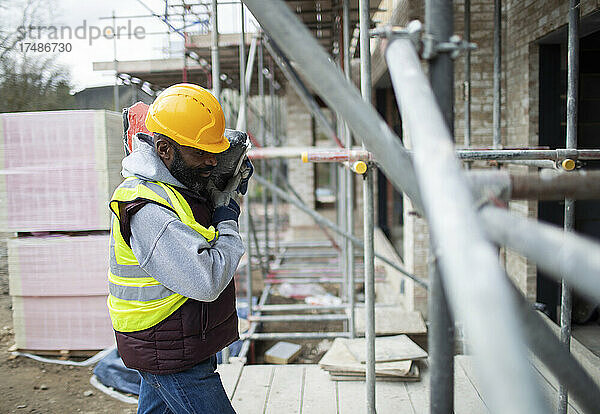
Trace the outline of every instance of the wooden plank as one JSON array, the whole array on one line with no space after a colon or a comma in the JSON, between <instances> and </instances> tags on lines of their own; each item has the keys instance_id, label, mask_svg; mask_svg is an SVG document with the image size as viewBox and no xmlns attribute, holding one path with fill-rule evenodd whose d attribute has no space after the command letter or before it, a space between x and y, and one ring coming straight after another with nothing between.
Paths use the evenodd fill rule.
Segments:
<instances>
[{"instance_id":1,"label":"wooden plank","mask_svg":"<svg viewBox=\"0 0 600 414\"><path fill-rule=\"evenodd\" d=\"M476 413L488 414L489 412L486 407L474 385L466 373L460 361L466 357L462 356L457 356L455 359L454 382L454 405L456 414L478 414Z\"/></svg>"},{"instance_id":2,"label":"wooden plank","mask_svg":"<svg viewBox=\"0 0 600 414\"><path fill-rule=\"evenodd\" d=\"M304 384L304 373L305 369L303 365L286 365L284 366L276 366L274 372L273 379L268 398L265 412L268 414L292 413L299 413L301 409L303 388Z\"/></svg>"},{"instance_id":3,"label":"wooden plank","mask_svg":"<svg viewBox=\"0 0 600 414\"><path fill-rule=\"evenodd\" d=\"M338 414L351 414L359 412L366 412L365 383L361 382L341 381L337 382L338 394Z\"/></svg>"},{"instance_id":4,"label":"wooden plank","mask_svg":"<svg viewBox=\"0 0 600 414\"><path fill-rule=\"evenodd\" d=\"M226 393L230 400L232 399L239 378L242 372L244 365L240 362L235 362L227 364L219 364L216 371L220 374L221 380L225 389Z\"/></svg>"},{"instance_id":5,"label":"wooden plank","mask_svg":"<svg viewBox=\"0 0 600 414\"><path fill-rule=\"evenodd\" d=\"M421 364L421 381L417 382L408 382L403 384L408 394L413 410L417 413L428 413L430 409L429 400L429 390L430 372L428 367L424 367Z\"/></svg>"},{"instance_id":6,"label":"wooden plank","mask_svg":"<svg viewBox=\"0 0 600 414\"><path fill-rule=\"evenodd\" d=\"M243 369L237 386L233 395L232 404L236 412L247 414L263 414L266 404L267 398L273 378L274 366L266 365L246 365Z\"/></svg>"},{"instance_id":7,"label":"wooden plank","mask_svg":"<svg viewBox=\"0 0 600 414\"><path fill-rule=\"evenodd\" d=\"M557 386L552 385L551 381L555 381L552 376L538 360L538 367L534 367L535 374L542 387L542 391L552 411L556 411L558 396ZM456 359L474 386L479 395L483 398L484 396L481 389L481 384L477 370L476 363L472 357L464 356L457 356ZM568 410L568 414L578 414L584 412L577 409L577 407L570 399Z\"/></svg>"},{"instance_id":8,"label":"wooden plank","mask_svg":"<svg viewBox=\"0 0 600 414\"><path fill-rule=\"evenodd\" d=\"M403 382L376 382L376 406L377 412L381 414L415 413ZM338 414L366 412L366 383L363 381L338 381Z\"/></svg>"},{"instance_id":9,"label":"wooden plank","mask_svg":"<svg viewBox=\"0 0 600 414\"><path fill-rule=\"evenodd\" d=\"M425 323L420 313L415 311L411 312L405 310L401 307L396 307L381 305L375 307L375 319L376 335L414 334L425 334L427 331ZM365 323L365 312L364 307L357 307L355 314L355 319L356 331L358 335L364 335Z\"/></svg>"},{"instance_id":10,"label":"wooden plank","mask_svg":"<svg viewBox=\"0 0 600 414\"><path fill-rule=\"evenodd\" d=\"M408 414L412 413L416 413L414 410L404 383L382 382L376 382L376 405L377 413L382 414L388 414L404 413Z\"/></svg>"},{"instance_id":11,"label":"wooden plank","mask_svg":"<svg viewBox=\"0 0 600 414\"><path fill-rule=\"evenodd\" d=\"M558 391L559 385L557 380L551 372L534 356L535 363L534 361L533 367L542 385L544 394L545 394L546 398L553 410L556 410L558 399ZM569 397L569 404L567 412L570 414L576 414L585 412L573 401L573 399Z\"/></svg>"},{"instance_id":12,"label":"wooden plank","mask_svg":"<svg viewBox=\"0 0 600 414\"><path fill-rule=\"evenodd\" d=\"M309 414L315 413L324 414L337 414L337 397L336 382L329 380L329 374L316 365L306 365L303 396L302 401L302 414Z\"/></svg>"}]
</instances>

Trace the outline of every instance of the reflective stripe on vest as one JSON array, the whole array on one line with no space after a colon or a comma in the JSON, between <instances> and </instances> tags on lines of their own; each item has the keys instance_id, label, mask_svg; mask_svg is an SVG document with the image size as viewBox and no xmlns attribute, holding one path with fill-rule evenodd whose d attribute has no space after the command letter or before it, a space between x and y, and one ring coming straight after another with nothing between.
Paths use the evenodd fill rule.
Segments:
<instances>
[{"instance_id":1,"label":"reflective stripe on vest","mask_svg":"<svg viewBox=\"0 0 600 414\"><path fill-rule=\"evenodd\" d=\"M114 213L111 226L109 284L108 306L114 330L122 332L131 332L147 329L165 319L186 302L187 298L170 290L155 279L142 268L121 233L119 204L140 200L147 200L165 207L174 212L182 222L199 233L209 242L218 239L218 232L211 225L208 229L196 222L189 204L175 188L163 183L144 181L133 177L127 179L116 189L110 202L110 209Z\"/></svg>"}]
</instances>

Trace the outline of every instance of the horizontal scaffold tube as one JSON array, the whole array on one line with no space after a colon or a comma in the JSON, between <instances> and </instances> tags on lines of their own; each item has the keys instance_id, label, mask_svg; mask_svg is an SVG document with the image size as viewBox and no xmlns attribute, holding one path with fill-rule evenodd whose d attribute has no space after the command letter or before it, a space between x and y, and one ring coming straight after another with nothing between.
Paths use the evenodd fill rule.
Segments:
<instances>
[{"instance_id":1,"label":"horizontal scaffold tube","mask_svg":"<svg viewBox=\"0 0 600 414\"><path fill-rule=\"evenodd\" d=\"M252 315L248 317L248 321L267 322L294 322L317 321L344 321L348 319L348 316L345 314L321 314L317 315L311 314L303 314L301 315L298 314L294 315L262 315L256 316Z\"/></svg>"},{"instance_id":2,"label":"horizontal scaffold tube","mask_svg":"<svg viewBox=\"0 0 600 414\"><path fill-rule=\"evenodd\" d=\"M556 170L543 170L538 173L513 174L505 170L470 170L465 174L476 197L484 197L492 192L499 198L507 200L523 199L542 200L563 200L567 198L581 200L600 199L600 171L580 171L568 172Z\"/></svg>"},{"instance_id":3,"label":"horizontal scaffold tube","mask_svg":"<svg viewBox=\"0 0 600 414\"><path fill-rule=\"evenodd\" d=\"M495 149L456 149L456 155L459 159L472 161L481 160L550 160L557 161L565 159L592 160L600 160L600 150L594 149L571 150L559 149L555 150L543 149L505 149L501 150Z\"/></svg>"},{"instance_id":4,"label":"horizontal scaffold tube","mask_svg":"<svg viewBox=\"0 0 600 414\"><path fill-rule=\"evenodd\" d=\"M310 208L281 189L257 174L252 175L258 182L260 184L264 186L281 198L292 204L309 215L319 224L329 228L342 236L351 240L354 245L364 248L364 242L357 237L348 233L341 229L335 224ZM422 286L427 287L427 281L411 274L397 264L390 260L379 254L374 255L379 259L413 280Z\"/></svg>"},{"instance_id":5,"label":"horizontal scaffold tube","mask_svg":"<svg viewBox=\"0 0 600 414\"><path fill-rule=\"evenodd\" d=\"M563 276L573 288L583 295L594 299L594 303L600 301L600 243L575 234L571 232L567 233L560 227L516 216L503 209L491 206L486 206L481 209L480 217L484 220L487 233L489 238L497 243L508 247L523 254L535 262L537 266L558 282Z\"/></svg>"},{"instance_id":6,"label":"horizontal scaffold tube","mask_svg":"<svg viewBox=\"0 0 600 414\"><path fill-rule=\"evenodd\" d=\"M359 147L356 147L349 150L337 148L298 147L263 147L259 148L252 148L248 153L249 159L273 159L282 158L295 159L293 158L301 159L305 162L334 162L357 161L372 161L372 155L367 151Z\"/></svg>"},{"instance_id":7,"label":"horizontal scaffold tube","mask_svg":"<svg viewBox=\"0 0 600 414\"><path fill-rule=\"evenodd\" d=\"M293 340L308 339L333 339L341 337L350 338L350 332L281 332L279 333L263 333L243 334L239 335L242 340L248 339L255 340L263 340L267 341L281 339L289 339Z\"/></svg>"}]
</instances>

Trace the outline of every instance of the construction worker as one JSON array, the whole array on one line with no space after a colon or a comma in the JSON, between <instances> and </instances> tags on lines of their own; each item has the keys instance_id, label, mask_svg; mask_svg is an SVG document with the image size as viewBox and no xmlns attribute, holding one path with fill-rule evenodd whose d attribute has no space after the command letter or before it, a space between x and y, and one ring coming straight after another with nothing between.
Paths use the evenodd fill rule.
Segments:
<instances>
[{"instance_id":1,"label":"construction worker","mask_svg":"<svg viewBox=\"0 0 600 414\"><path fill-rule=\"evenodd\" d=\"M233 275L244 252L237 223L240 209L233 196L239 188L245 188L252 171L249 161L221 192L209 183L211 172L218 162L215 154L226 150L230 145L224 134L224 116L220 104L209 92L194 84L178 84L168 88L159 95L149 108L145 123L153 139L138 143L137 149L122 161L125 180L116 190L109 204L113 215L111 234L108 307L115 332L118 351L126 366L138 370L142 378L137 413L234 413L233 409L216 371L216 353L239 338Z\"/></svg>"}]
</instances>

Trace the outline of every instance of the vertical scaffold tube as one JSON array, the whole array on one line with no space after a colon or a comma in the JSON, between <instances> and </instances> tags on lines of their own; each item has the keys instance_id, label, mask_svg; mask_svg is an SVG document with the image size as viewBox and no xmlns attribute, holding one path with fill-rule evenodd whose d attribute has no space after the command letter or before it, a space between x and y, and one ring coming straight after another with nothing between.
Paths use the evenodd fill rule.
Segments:
<instances>
[{"instance_id":1,"label":"vertical scaffold tube","mask_svg":"<svg viewBox=\"0 0 600 414\"><path fill-rule=\"evenodd\" d=\"M365 336L367 345L366 376L366 391L367 413L372 414L376 413L376 386L375 363L375 294L374 271L374 199L373 182L376 169L372 163L363 177L363 223L364 245L365 314ZM371 60L369 31L370 27L370 0L359 0L359 10L361 86L361 93L364 100L370 104L372 95L371 78Z\"/></svg>"},{"instance_id":2,"label":"vertical scaffold tube","mask_svg":"<svg viewBox=\"0 0 600 414\"><path fill-rule=\"evenodd\" d=\"M449 316L450 314L444 291L444 286L434 259L429 275L436 279L430 282L430 288L428 293L429 311L429 328L428 333L430 348L429 352L431 366L430 389L431 414L443 414L453 412L454 393L453 322ZM443 53L434 57L429 64L429 76L433 91L453 140L454 112L454 76L453 61L448 53ZM426 32L438 42L445 42L453 35L453 0L427 0L425 8Z\"/></svg>"},{"instance_id":3,"label":"vertical scaffold tube","mask_svg":"<svg viewBox=\"0 0 600 414\"><path fill-rule=\"evenodd\" d=\"M466 49L464 53L465 60L464 65L465 78L464 89L464 146L468 149L471 145L471 49ZM464 40L470 43L471 35L471 4L470 0L465 0L464 7Z\"/></svg>"},{"instance_id":4,"label":"vertical scaffold tube","mask_svg":"<svg viewBox=\"0 0 600 414\"><path fill-rule=\"evenodd\" d=\"M278 146L279 142L277 135L278 135L275 90L274 81L275 83L275 70L271 59L270 69L269 85L271 118L271 145ZM273 224L273 232L274 238L273 242L275 254L278 254L279 250L279 200L276 194L272 192ZM272 179L275 184L278 185L279 179L281 160L277 159L272 162Z\"/></svg>"},{"instance_id":5,"label":"vertical scaffold tube","mask_svg":"<svg viewBox=\"0 0 600 414\"><path fill-rule=\"evenodd\" d=\"M501 123L501 67L502 45L502 0L494 0L494 32L493 85L493 148L502 148Z\"/></svg>"},{"instance_id":6,"label":"vertical scaffold tube","mask_svg":"<svg viewBox=\"0 0 600 414\"><path fill-rule=\"evenodd\" d=\"M238 124L241 130L246 131L247 127L247 93L245 79L245 71L246 67L245 56L245 15L244 4L241 2L241 30L239 51L240 91L240 96L241 100L240 109L238 116L241 120ZM251 248L252 244L251 242L250 209L250 190L245 197L244 220L246 244L246 256L247 260L246 267L246 282L248 310L249 316L252 312L252 278L251 261L252 253Z\"/></svg>"},{"instance_id":7,"label":"vertical scaffold tube","mask_svg":"<svg viewBox=\"0 0 600 414\"><path fill-rule=\"evenodd\" d=\"M355 337L355 291L354 246L349 240L345 240L346 248L345 268L346 272L348 305L349 315L348 326L351 337ZM343 37L344 59L344 69L347 80L351 81L350 31L350 4L349 0L344 0L343 7ZM354 234L354 177L352 172L349 168L344 168L345 180L346 187L345 191L346 203L346 229L350 234ZM347 122L344 122L345 145L348 149L352 147L352 135Z\"/></svg>"},{"instance_id":8,"label":"vertical scaffold tube","mask_svg":"<svg viewBox=\"0 0 600 414\"><path fill-rule=\"evenodd\" d=\"M579 72L579 21L580 17L579 0L569 0L568 29L568 56L567 102L567 120L566 149L577 149L578 92ZM560 339L566 349L570 350L571 332L572 296L569 286L563 277L561 284ZM575 223L575 199L565 199L564 220L564 231L574 231ZM566 414L568 409L568 386L561 380L559 388L559 399L557 409L558 414Z\"/></svg>"},{"instance_id":9,"label":"vertical scaffold tube","mask_svg":"<svg viewBox=\"0 0 600 414\"><path fill-rule=\"evenodd\" d=\"M264 92L264 53L263 42L264 38L262 35L259 40L258 49L258 68L257 73L258 87L258 91L260 102L260 128L259 133L261 145L266 147L267 145L265 126L266 106L266 102ZM268 266L269 256L269 245L268 202L268 192L266 188L263 188L262 195L262 199L264 211L264 226L265 248L265 254ZM267 160L261 160L261 171L263 175L267 176Z\"/></svg>"},{"instance_id":10,"label":"vertical scaffold tube","mask_svg":"<svg viewBox=\"0 0 600 414\"><path fill-rule=\"evenodd\" d=\"M211 47L212 83L212 94L220 101L221 90L220 69L219 44L218 19L218 0L212 0L212 6L210 19L212 31L211 34Z\"/></svg>"}]
</instances>

